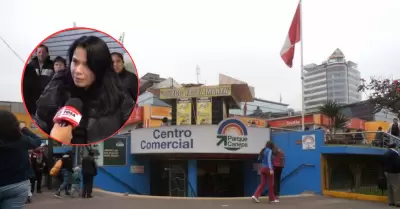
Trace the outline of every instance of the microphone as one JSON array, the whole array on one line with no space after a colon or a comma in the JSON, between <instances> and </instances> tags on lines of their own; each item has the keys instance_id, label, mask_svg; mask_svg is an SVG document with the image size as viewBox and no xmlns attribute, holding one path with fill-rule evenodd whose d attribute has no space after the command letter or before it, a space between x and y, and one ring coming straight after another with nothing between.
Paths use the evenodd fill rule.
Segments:
<instances>
[{"instance_id":1,"label":"microphone","mask_svg":"<svg viewBox=\"0 0 400 209\"><path fill-rule=\"evenodd\" d=\"M83 107L83 103L80 99L76 98L71 98L66 102L65 106L60 109L56 114L53 119L53 122L59 124L61 128L62 127L66 127L66 126L70 125L74 128L78 126L82 117L81 110L82 112Z\"/></svg>"}]
</instances>

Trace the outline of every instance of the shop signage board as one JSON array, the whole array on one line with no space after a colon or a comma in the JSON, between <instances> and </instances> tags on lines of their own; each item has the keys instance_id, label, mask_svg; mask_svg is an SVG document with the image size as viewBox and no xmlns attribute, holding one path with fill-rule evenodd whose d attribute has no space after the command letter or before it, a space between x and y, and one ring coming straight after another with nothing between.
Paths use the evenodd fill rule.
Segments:
<instances>
[{"instance_id":1,"label":"shop signage board","mask_svg":"<svg viewBox=\"0 0 400 209\"><path fill-rule=\"evenodd\" d=\"M102 142L104 143L103 148L104 148L103 153L103 165L110 165L117 166L126 165L127 163L127 138L123 137L112 137Z\"/></svg>"},{"instance_id":2,"label":"shop signage board","mask_svg":"<svg viewBox=\"0 0 400 209\"><path fill-rule=\"evenodd\" d=\"M120 136L116 136L108 139L104 141L94 145L91 145L91 149L95 152L95 160L98 166L117 166L126 165L127 163L127 137Z\"/></svg>"},{"instance_id":3,"label":"shop signage board","mask_svg":"<svg viewBox=\"0 0 400 209\"><path fill-rule=\"evenodd\" d=\"M206 86L196 87L170 88L160 89L160 99L168 99L187 98L210 97L216 97L231 96L232 92L232 90L231 85L220 85L216 86Z\"/></svg>"},{"instance_id":4,"label":"shop signage board","mask_svg":"<svg viewBox=\"0 0 400 209\"><path fill-rule=\"evenodd\" d=\"M248 127L240 120L235 118L229 118L216 125L165 126L154 128L136 129L131 132L132 141L131 142L131 154L164 153L201 153L246 154L258 154L260 151L270 139L270 129L266 128Z\"/></svg>"},{"instance_id":5,"label":"shop signage board","mask_svg":"<svg viewBox=\"0 0 400 209\"><path fill-rule=\"evenodd\" d=\"M197 110L196 119L196 124L199 125L204 125L208 124L208 125L212 124L212 98L210 97L205 97L201 98L197 98L196 104L197 104L196 112Z\"/></svg>"},{"instance_id":6,"label":"shop signage board","mask_svg":"<svg viewBox=\"0 0 400 209\"><path fill-rule=\"evenodd\" d=\"M191 99L187 98L183 98L181 99L177 99L177 103L176 122L177 125L190 125L191 123L192 117L192 104Z\"/></svg>"}]
</instances>

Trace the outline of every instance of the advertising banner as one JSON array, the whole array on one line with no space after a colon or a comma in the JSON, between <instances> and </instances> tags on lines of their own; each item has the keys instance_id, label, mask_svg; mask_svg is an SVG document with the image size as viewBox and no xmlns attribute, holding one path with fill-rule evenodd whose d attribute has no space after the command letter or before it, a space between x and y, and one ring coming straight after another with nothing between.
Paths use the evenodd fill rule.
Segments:
<instances>
[{"instance_id":1,"label":"advertising banner","mask_svg":"<svg viewBox=\"0 0 400 209\"><path fill-rule=\"evenodd\" d=\"M104 143L103 148L103 165L121 166L127 164L127 138L123 137L112 137L102 142Z\"/></svg>"},{"instance_id":2,"label":"advertising banner","mask_svg":"<svg viewBox=\"0 0 400 209\"><path fill-rule=\"evenodd\" d=\"M127 138L125 137L112 137L108 139L97 144L91 145L91 149L94 151L95 155L95 160L98 166L119 166L126 165L127 163ZM84 152L87 154L87 151Z\"/></svg>"},{"instance_id":3,"label":"advertising banner","mask_svg":"<svg viewBox=\"0 0 400 209\"><path fill-rule=\"evenodd\" d=\"M160 89L160 99L166 99L187 98L207 97L211 97L231 96L232 92L231 85L220 85L216 86L203 86L199 87L177 88L172 88Z\"/></svg>"},{"instance_id":4,"label":"advertising banner","mask_svg":"<svg viewBox=\"0 0 400 209\"><path fill-rule=\"evenodd\" d=\"M256 126L257 127L262 127L262 128L266 127L267 123L266 124L266 120L258 118L247 117L239 116L234 116L234 117L239 119L243 122L248 126L254 125L253 124L253 122Z\"/></svg>"},{"instance_id":5,"label":"advertising banner","mask_svg":"<svg viewBox=\"0 0 400 209\"><path fill-rule=\"evenodd\" d=\"M258 154L260 151L270 139L270 129L266 128L248 127L240 120L235 118L229 118L216 125L212 125L166 126L154 128L132 130L131 135L134 140L131 141L131 154L168 153L205 153L242 154Z\"/></svg>"},{"instance_id":6,"label":"advertising banner","mask_svg":"<svg viewBox=\"0 0 400 209\"><path fill-rule=\"evenodd\" d=\"M177 113L176 120L176 124L179 125L189 125L191 124L192 114L192 106L191 99L187 98L185 99L177 99L177 110L176 115Z\"/></svg>"},{"instance_id":7,"label":"advertising banner","mask_svg":"<svg viewBox=\"0 0 400 209\"><path fill-rule=\"evenodd\" d=\"M196 124L197 124L206 125L204 124L211 125L212 123L212 101L210 97L204 97L202 98L197 98L196 106L197 106L196 120Z\"/></svg>"}]
</instances>

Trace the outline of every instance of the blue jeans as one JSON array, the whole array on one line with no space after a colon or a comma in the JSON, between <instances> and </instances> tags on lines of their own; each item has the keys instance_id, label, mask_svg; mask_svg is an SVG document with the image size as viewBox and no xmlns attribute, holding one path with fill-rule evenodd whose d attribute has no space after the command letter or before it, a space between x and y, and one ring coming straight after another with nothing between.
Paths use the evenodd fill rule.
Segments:
<instances>
[{"instance_id":1,"label":"blue jeans","mask_svg":"<svg viewBox=\"0 0 400 209\"><path fill-rule=\"evenodd\" d=\"M69 172L65 169L61 169L61 173L63 177L63 181L58 190L57 189L57 193L59 193L62 191L60 190L65 190L66 193L68 193L69 176Z\"/></svg>"},{"instance_id":2,"label":"blue jeans","mask_svg":"<svg viewBox=\"0 0 400 209\"><path fill-rule=\"evenodd\" d=\"M30 184L29 180L28 180L0 187L0 209L22 209L26 201L28 196L28 192L30 189L29 182Z\"/></svg>"}]
</instances>

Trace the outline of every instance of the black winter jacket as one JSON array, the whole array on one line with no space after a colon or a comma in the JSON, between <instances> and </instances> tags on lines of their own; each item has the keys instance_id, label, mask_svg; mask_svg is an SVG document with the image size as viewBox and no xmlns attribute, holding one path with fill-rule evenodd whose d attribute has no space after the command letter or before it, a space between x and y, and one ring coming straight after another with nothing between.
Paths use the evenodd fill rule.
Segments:
<instances>
[{"instance_id":1,"label":"black winter jacket","mask_svg":"<svg viewBox=\"0 0 400 209\"><path fill-rule=\"evenodd\" d=\"M122 72L118 73L122 86L126 89L134 100L138 99L137 98L138 92L138 79L136 75L136 74L130 72L125 69Z\"/></svg>"},{"instance_id":2,"label":"black winter jacket","mask_svg":"<svg viewBox=\"0 0 400 209\"><path fill-rule=\"evenodd\" d=\"M71 98L80 98L83 102L82 118L78 127L73 130L73 138L71 142L73 144L86 144L98 141L109 137L119 130L129 118L132 112L134 105L134 101L128 93L124 92L120 102L120 107L111 114L105 115L100 115L97 108L99 101L98 94L91 94L90 98L86 95L71 93L69 89L66 85L70 75L67 70L57 72L41 95L37 102L37 108L34 120L42 130L49 134L54 124L53 124L52 120L57 111Z\"/></svg>"},{"instance_id":3,"label":"black winter jacket","mask_svg":"<svg viewBox=\"0 0 400 209\"><path fill-rule=\"evenodd\" d=\"M49 57L44 63L42 69L40 69L39 62L36 56L26 67L23 74L23 93L25 104L27 107L29 114L34 115L36 110L36 101L39 97L41 93L49 82L54 74L54 70L53 63Z\"/></svg>"},{"instance_id":4,"label":"black winter jacket","mask_svg":"<svg viewBox=\"0 0 400 209\"><path fill-rule=\"evenodd\" d=\"M22 134L19 139L15 139L11 141L10 139L5 139L0 136L0 187L16 183L27 180L33 177L33 171L31 167L29 155L28 150L35 149L41 145L42 139L34 134L27 128L23 128L21 131Z\"/></svg>"},{"instance_id":5,"label":"black winter jacket","mask_svg":"<svg viewBox=\"0 0 400 209\"><path fill-rule=\"evenodd\" d=\"M70 154L67 154L63 155L61 159L62 163L62 169L66 169L67 171L72 173L74 172L73 169L73 161L72 156L68 155Z\"/></svg>"},{"instance_id":6,"label":"black winter jacket","mask_svg":"<svg viewBox=\"0 0 400 209\"><path fill-rule=\"evenodd\" d=\"M400 173L400 158L399 153L391 149L388 149L383 156L383 163L385 172L392 173Z\"/></svg>"},{"instance_id":7,"label":"black winter jacket","mask_svg":"<svg viewBox=\"0 0 400 209\"><path fill-rule=\"evenodd\" d=\"M95 162L94 157L90 156L85 156L82 161L82 174L85 175L92 176L96 176L97 174L97 166Z\"/></svg>"}]
</instances>

